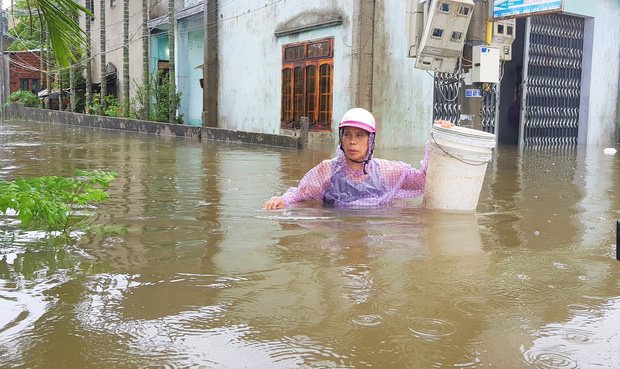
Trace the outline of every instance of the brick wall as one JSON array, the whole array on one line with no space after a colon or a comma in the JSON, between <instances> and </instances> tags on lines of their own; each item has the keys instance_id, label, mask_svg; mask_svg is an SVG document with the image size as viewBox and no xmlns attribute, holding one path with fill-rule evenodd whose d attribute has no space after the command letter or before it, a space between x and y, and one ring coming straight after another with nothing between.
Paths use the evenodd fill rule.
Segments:
<instances>
[{"instance_id":1,"label":"brick wall","mask_svg":"<svg viewBox=\"0 0 620 369\"><path fill-rule=\"evenodd\" d=\"M37 81L39 88L35 91L37 92L45 88L45 81L41 82L39 81L41 77L40 72L40 60L38 51L23 51L19 52L9 52L10 64L10 76L9 80L10 88L10 94L21 89L21 80L28 80L28 90L32 91L35 86L33 85L33 81Z\"/></svg>"}]
</instances>

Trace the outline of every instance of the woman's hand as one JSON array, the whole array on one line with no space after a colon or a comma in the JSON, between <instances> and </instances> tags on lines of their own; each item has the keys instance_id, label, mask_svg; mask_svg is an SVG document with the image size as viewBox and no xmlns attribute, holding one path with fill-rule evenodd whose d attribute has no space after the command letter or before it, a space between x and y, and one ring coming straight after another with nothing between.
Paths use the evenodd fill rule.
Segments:
<instances>
[{"instance_id":1,"label":"woman's hand","mask_svg":"<svg viewBox=\"0 0 620 369\"><path fill-rule=\"evenodd\" d=\"M454 124L448 121L444 120L438 120L433 123L438 124L440 124L442 128L449 128L454 127Z\"/></svg>"},{"instance_id":2,"label":"woman's hand","mask_svg":"<svg viewBox=\"0 0 620 369\"><path fill-rule=\"evenodd\" d=\"M272 197L271 199L266 202L263 206L263 209L269 210L273 210L278 209L285 207L285 204L283 200L279 197Z\"/></svg>"}]
</instances>

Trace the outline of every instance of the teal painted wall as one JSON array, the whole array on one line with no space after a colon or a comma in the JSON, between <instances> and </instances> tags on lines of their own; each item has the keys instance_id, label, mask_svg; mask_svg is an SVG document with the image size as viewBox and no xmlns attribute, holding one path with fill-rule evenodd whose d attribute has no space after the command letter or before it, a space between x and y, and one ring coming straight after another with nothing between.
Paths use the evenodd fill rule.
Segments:
<instances>
[{"instance_id":1,"label":"teal painted wall","mask_svg":"<svg viewBox=\"0 0 620 369\"><path fill-rule=\"evenodd\" d=\"M178 21L178 31L176 47L177 52L176 65L176 76L177 88L181 93L181 100L179 108L179 114L183 114L183 119L185 124L201 126L202 122L203 91L200 85L200 80L203 76L203 69L194 69L204 63L204 43L203 14L201 13Z\"/></svg>"},{"instance_id":2,"label":"teal painted wall","mask_svg":"<svg viewBox=\"0 0 620 369\"><path fill-rule=\"evenodd\" d=\"M150 73L154 76L158 69L158 60L168 60L169 56L168 50L169 46L167 33L160 33L152 36L151 35L150 53Z\"/></svg>"}]
</instances>

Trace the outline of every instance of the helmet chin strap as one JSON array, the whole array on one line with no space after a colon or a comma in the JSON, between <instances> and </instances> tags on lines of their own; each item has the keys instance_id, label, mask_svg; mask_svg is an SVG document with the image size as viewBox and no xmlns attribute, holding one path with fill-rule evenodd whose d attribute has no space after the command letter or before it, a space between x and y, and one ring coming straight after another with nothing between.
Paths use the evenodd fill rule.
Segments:
<instances>
[{"instance_id":1,"label":"helmet chin strap","mask_svg":"<svg viewBox=\"0 0 620 369\"><path fill-rule=\"evenodd\" d=\"M348 158L347 159L349 160L356 163L363 163L363 174L366 175L368 174L366 170L366 166L370 159L362 160L363 161L358 161Z\"/></svg>"}]
</instances>

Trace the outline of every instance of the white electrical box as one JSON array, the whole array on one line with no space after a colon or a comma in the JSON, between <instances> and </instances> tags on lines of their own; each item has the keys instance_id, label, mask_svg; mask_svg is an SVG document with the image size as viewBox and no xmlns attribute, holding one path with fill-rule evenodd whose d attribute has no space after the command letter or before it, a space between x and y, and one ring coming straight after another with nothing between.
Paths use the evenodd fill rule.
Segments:
<instances>
[{"instance_id":1,"label":"white electrical box","mask_svg":"<svg viewBox=\"0 0 620 369\"><path fill-rule=\"evenodd\" d=\"M472 47L472 82L499 83L500 59L500 50L496 47L478 45Z\"/></svg>"},{"instance_id":2,"label":"white electrical box","mask_svg":"<svg viewBox=\"0 0 620 369\"><path fill-rule=\"evenodd\" d=\"M453 73L459 58L461 57L466 35L472 15L475 3L471 0L433 0L428 11L428 17L417 50L416 68L440 72Z\"/></svg>"},{"instance_id":3,"label":"white electrical box","mask_svg":"<svg viewBox=\"0 0 620 369\"><path fill-rule=\"evenodd\" d=\"M504 20L494 21L491 41L491 45L500 49L500 60L505 61L510 61L512 56L512 45L515 39L516 27L516 19Z\"/></svg>"},{"instance_id":4,"label":"white electrical box","mask_svg":"<svg viewBox=\"0 0 620 369\"><path fill-rule=\"evenodd\" d=\"M424 30L424 24L425 20L424 13L424 8L426 5L426 0L407 0L405 31L407 37L408 47L407 56L411 58L417 57L417 52L421 36Z\"/></svg>"}]
</instances>

